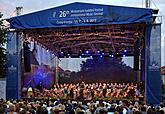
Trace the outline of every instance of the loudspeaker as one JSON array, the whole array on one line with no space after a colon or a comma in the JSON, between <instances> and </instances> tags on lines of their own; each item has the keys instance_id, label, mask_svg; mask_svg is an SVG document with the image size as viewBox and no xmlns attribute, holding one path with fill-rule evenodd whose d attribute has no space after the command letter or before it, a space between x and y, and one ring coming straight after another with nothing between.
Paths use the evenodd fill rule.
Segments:
<instances>
[{"instance_id":1,"label":"loudspeaker","mask_svg":"<svg viewBox=\"0 0 165 114\"><path fill-rule=\"evenodd\" d=\"M139 62L140 48L140 39L138 37L134 44L134 70L137 71L139 70Z\"/></svg>"},{"instance_id":2,"label":"loudspeaker","mask_svg":"<svg viewBox=\"0 0 165 114\"><path fill-rule=\"evenodd\" d=\"M23 52L24 56L24 66L25 72L30 72L31 70L30 56L30 49L28 45L29 43L28 42L24 42L23 46L24 48L24 54Z\"/></svg>"}]
</instances>

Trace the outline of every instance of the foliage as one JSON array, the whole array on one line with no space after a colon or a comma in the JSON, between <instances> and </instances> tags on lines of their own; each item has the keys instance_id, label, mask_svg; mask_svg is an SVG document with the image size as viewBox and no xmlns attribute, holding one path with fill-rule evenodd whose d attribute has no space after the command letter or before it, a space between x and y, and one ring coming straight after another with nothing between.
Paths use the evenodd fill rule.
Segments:
<instances>
[{"instance_id":1,"label":"foliage","mask_svg":"<svg viewBox=\"0 0 165 114\"><path fill-rule=\"evenodd\" d=\"M3 22L2 15L0 12L0 78L5 77L6 71L6 48L5 50L6 37L7 33L6 35L7 32L7 29L4 24Z\"/></svg>"}]
</instances>

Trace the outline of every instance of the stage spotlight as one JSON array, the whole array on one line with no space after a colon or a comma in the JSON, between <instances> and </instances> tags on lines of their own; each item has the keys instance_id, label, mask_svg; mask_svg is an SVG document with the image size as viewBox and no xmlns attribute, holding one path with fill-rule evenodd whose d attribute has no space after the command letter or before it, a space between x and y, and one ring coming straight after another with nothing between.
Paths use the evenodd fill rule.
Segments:
<instances>
[{"instance_id":1,"label":"stage spotlight","mask_svg":"<svg viewBox=\"0 0 165 114\"><path fill-rule=\"evenodd\" d=\"M92 54L90 57L91 58L93 58Z\"/></svg>"},{"instance_id":2,"label":"stage spotlight","mask_svg":"<svg viewBox=\"0 0 165 114\"><path fill-rule=\"evenodd\" d=\"M123 56L124 57L126 57L125 53Z\"/></svg>"},{"instance_id":3,"label":"stage spotlight","mask_svg":"<svg viewBox=\"0 0 165 114\"><path fill-rule=\"evenodd\" d=\"M104 53L101 54L104 55Z\"/></svg>"},{"instance_id":4,"label":"stage spotlight","mask_svg":"<svg viewBox=\"0 0 165 114\"><path fill-rule=\"evenodd\" d=\"M49 52L49 50L46 51Z\"/></svg>"},{"instance_id":5,"label":"stage spotlight","mask_svg":"<svg viewBox=\"0 0 165 114\"><path fill-rule=\"evenodd\" d=\"M111 55L111 57L114 57L114 55Z\"/></svg>"},{"instance_id":6,"label":"stage spotlight","mask_svg":"<svg viewBox=\"0 0 165 114\"><path fill-rule=\"evenodd\" d=\"M54 52L52 55L54 56Z\"/></svg>"},{"instance_id":7,"label":"stage spotlight","mask_svg":"<svg viewBox=\"0 0 165 114\"><path fill-rule=\"evenodd\" d=\"M97 52L98 53L100 53L99 49Z\"/></svg>"},{"instance_id":8,"label":"stage spotlight","mask_svg":"<svg viewBox=\"0 0 165 114\"><path fill-rule=\"evenodd\" d=\"M101 58L104 56L100 55L100 59Z\"/></svg>"},{"instance_id":9,"label":"stage spotlight","mask_svg":"<svg viewBox=\"0 0 165 114\"><path fill-rule=\"evenodd\" d=\"M82 58L82 56L79 56L79 58Z\"/></svg>"},{"instance_id":10,"label":"stage spotlight","mask_svg":"<svg viewBox=\"0 0 165 114\"><path fill-rule=\"evenodd\" d=\"M88 54L89 52L87 49L86 53Z\"/></svg>"},{"instance_id":11,"label":"stage spotlight","mask_svg":"<svg viewBox=\"0 0 165 114\"><path fill-rule=\"evenodd\" d=\"M124 52L126 53L127 51L125 48Z\"/></svg>"},{"instance_id":12,"label":"stage spotlight","mask_svg":"<svg viewBox=\"0 0 165 114\"><path fill-rule=\"evenodd\" d=\"M61 51L61 54L63 54L65 53Z\"/></svg>"}]
</instances>

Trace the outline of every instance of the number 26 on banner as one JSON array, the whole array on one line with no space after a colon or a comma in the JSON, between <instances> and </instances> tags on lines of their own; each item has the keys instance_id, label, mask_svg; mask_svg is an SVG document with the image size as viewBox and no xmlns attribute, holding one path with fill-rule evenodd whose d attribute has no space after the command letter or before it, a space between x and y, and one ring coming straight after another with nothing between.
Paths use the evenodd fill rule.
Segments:
<instances>
[{"instance_id":1,"label":"number 26 on banner","mask_svg":"<svg viewBox=\"0 0 165 114\"><path fill-rule=\"evenodd\" d=\"M71 12L67 11L58 11L60 12L59 17L65 17Z\"/></svg>"}]
</instances>

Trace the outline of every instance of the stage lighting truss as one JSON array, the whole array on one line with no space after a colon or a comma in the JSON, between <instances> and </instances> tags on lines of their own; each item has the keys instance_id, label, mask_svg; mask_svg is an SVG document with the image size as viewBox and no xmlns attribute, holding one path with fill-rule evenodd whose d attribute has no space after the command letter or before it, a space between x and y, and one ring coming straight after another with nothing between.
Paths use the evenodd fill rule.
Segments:
<instances>
[{"instance_id":1,"label":"stage lighting truss","mask_svg":"<svg viewBox=\"0 0 165 114\"><path fill-rule=\"evenodd\" d=\"M134 23L136 24L108 25L93 26L75 27L56 28L42 29L38 29L28 30L24 31L24 34L32 39L33 39L48 49L54 52L56 55L61 56L67 56L68 54L71 56L78 56L89 55L89 56L93 55L93 56L101 54L104 56L108 55L108 56L112 54L117 55L117 54L123 56L124 49L125 50L127 50L127 53L125 53L126 57L128 55L133 55L134 49L134 42L138 39L136 38L140 38L140 47L138 48L142 49L144 45L145 29L145 23ZM86 54L85 51L89 51ZM61 52L62 49L62 54ZM99 51L100 53L97 52Z\"/></svg>"}]
</instances>

